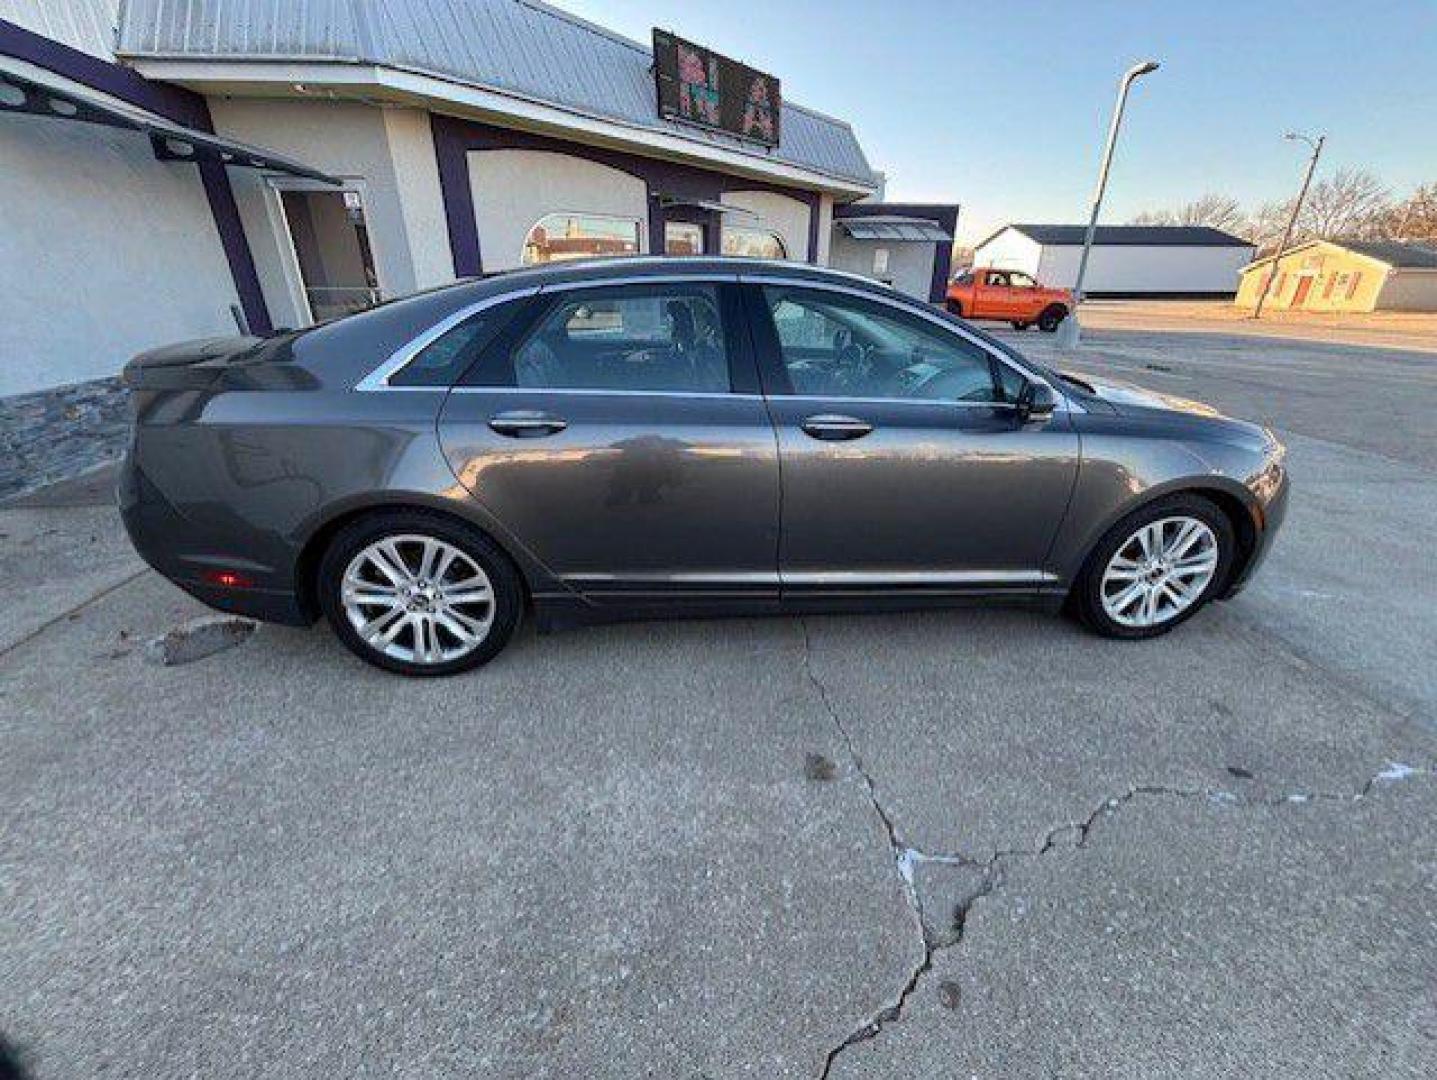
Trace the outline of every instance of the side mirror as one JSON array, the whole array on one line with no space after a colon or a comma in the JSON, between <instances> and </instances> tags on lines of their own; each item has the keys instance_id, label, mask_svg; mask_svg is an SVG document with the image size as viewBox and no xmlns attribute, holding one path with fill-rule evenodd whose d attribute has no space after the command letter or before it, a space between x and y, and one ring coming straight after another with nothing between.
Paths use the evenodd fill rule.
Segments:
<instances>
[{"instance_id":1,"label":"side mirror","mask_svg":"<svg viewBox=\"0 0 1437 1080\"><path fill-rule=\"evenodd\" d=\"M1057 404L1057 395L1049 385L1030 381L1026 383L1018 398L1017 413L1020 422L1027 423L1033 420L1047 419L1055 411Z\"/></svg>"}]
</instances>

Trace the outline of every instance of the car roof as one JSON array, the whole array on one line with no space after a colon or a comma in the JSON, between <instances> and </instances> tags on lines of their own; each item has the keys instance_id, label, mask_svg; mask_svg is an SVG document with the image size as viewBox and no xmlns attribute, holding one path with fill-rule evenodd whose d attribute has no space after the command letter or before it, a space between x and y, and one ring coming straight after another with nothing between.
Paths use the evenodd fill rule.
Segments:
<instances>
[{"instance_id":1,"label":"car roof","mask_svg":"<svg viewBox=\"0 0 1437 1080\"><path fill-rule=\"evenodd\" d=\"M613 279L693 277L740 274L748 278L777 278L828 281L880 292L891 291L872 279L803 262L720 256L622 256L571 260L486 274L470 282L475 295L498 295L510 289L585 282L601 283Z\"/></svg>"}]
</instances>

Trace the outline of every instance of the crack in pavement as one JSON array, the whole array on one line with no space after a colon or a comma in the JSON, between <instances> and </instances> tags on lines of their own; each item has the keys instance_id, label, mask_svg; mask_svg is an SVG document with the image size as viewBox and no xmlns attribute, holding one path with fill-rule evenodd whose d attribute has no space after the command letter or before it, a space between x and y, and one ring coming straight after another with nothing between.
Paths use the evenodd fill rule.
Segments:
<instances>
[{"instance_id":1,"label":"crack in pavement","mask_svg":"<svg viewBox=\"0 0 1437 1080\"><path fill-rule=\"evenodd\" d=\"M813 671L812 645L807 618L801 618L804 672L838 733L887 838L894 867L921 939L922 956L895 997L826 1052L818 1080L827 1080L838 1058L851 1047L876 1038L887 1024L900 1020L908 1001L932 966L937 952L961 945L973 905L1002 886L1002 865L1009 860L1039 858L1062 845L1063 838L1072 833L1071 849L1083 849L1097 822L1139 798L1200 798L1218 805L1279 807L1315 801L1357 802L1368 797L1379 784L1400 782L1419 776L1437 775L1437 762L1415 766L1392 760L1354 791L1341 792L1297 790L1266 798L1248 798L1222 788L1185 788L1156 784L1134 784L1124 794L1107 798L1084 819L1062 823L1049 830L1037 848L999 850L985 860L958 853L932 853L903 844L894 820L880 799L876 785L830 697L826 686ZM976 870L983 876L977 888L954 908L950 930L944 935L931 934L915 876L916 869L926 862Z\"/></svg>"}]
</instances>

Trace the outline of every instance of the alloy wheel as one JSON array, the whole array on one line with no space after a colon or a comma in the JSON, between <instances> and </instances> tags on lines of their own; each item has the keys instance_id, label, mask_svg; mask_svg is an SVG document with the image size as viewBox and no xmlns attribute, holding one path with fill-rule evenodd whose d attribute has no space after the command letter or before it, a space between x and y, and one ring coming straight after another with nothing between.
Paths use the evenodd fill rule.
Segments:
<instances>
[{"instance_id":1,"label":"alloy wheel","mask_svg":"<svg viewBox=\"0 0 1437 1080\"><path fill-rule=\"evenodd\" d=\"M1104 570L1100 590L1103 607L1109 617L1125 627L1148 628L1162 625L1185 612L1201 599L1218 569L1220 552L1217 537L1207 523L1192 516L1171 516L1143 524L1117 548Z\"/></svg>"},{"instance_id":2,"label":"alloy wheel","mask_svg":"<svg viewBox=\"0 0 1437 1080\"><path fill-rule=\"evenodd\" d=\"M495 599L492 581L478 563L457 546L428 535L404 534L380 538L359 551L349 562L342 577L341 602L350 625L367 645L391 658L415 664L434 665L448 663L474 652L487 638L495 616Z\"/></svg>"}]
</instances>

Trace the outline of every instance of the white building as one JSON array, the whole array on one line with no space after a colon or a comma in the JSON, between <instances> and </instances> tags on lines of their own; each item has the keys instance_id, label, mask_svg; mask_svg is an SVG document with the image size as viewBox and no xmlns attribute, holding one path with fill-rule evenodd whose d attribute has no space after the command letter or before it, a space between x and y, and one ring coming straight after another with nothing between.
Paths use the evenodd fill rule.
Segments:
<instances>
[{"instance_id":1,"label":"white building","mask_svg":"<svg viewBox=\"0 0 1437 1080\"><path fill-rule=\"evenodd\" d=\"M829 263L837 208L875 196L881 185L848 124L784 100L766 141L675 119L660 97L653 49L535 0L40 0L0 0L0 422L0 497L114 452L126 428L117 371L137 351L180 339L299 326L459 277L577 255L726 253Z\"/></svg>"},{"instance_id":2,"label":"white building","mask_svg":"<svg viewBox=\"0 0 1437 1080\"><path fill-rule=\"evenodd\" d=\"M1240 270L1252 260L1256 249L1251 243L1215 228L1183 226L1098 226L1083 289L1088 298L1148 297L1153 298L1232 298L1237 290ZM1046 286L1068 288L1075 286L1086 227L1078 225L1008 224L975 247L974 266L1023 270Z\"/></svg>"}]
</instances>

